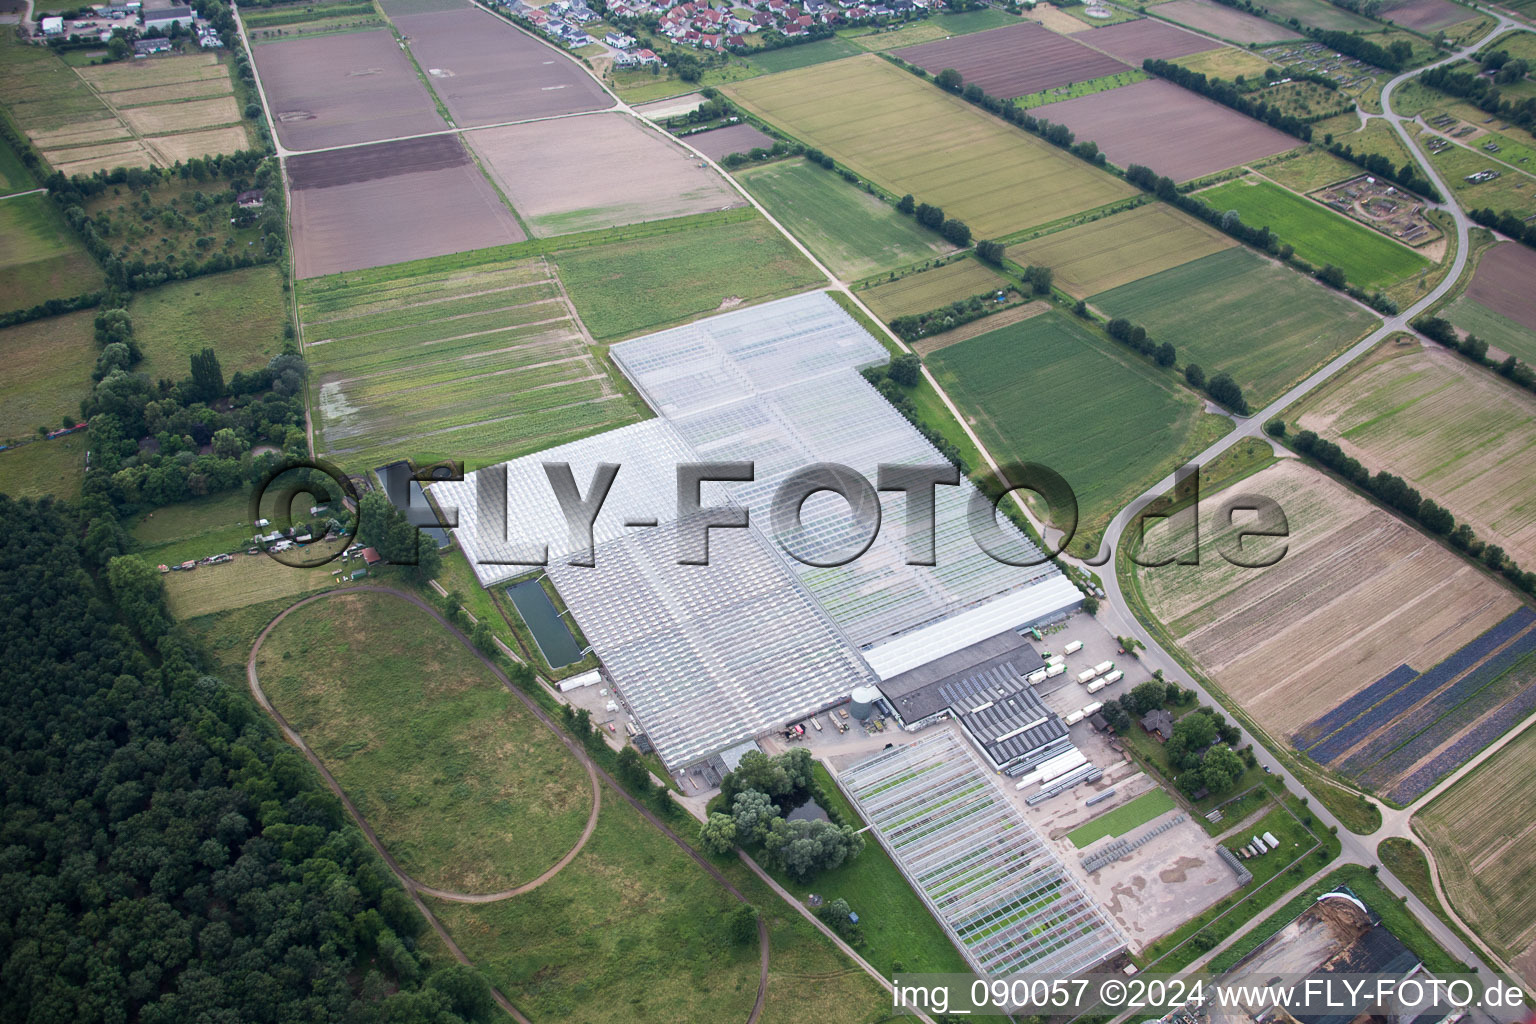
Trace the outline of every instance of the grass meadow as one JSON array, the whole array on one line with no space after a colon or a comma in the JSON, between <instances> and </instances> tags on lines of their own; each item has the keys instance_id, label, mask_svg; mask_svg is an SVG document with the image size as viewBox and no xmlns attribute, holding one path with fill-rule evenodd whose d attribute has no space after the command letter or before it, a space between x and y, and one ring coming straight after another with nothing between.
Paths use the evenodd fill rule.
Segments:
<instances>
[{"instance_id":1,"label":"grass meadow","mask_svg":"<svg viewBox=\"0 0 1536 1024\"><path fill-rule=\"evenodd\" d=\"M50 198L42 194L32 194L0 200L0 312L27 308L51 298L67 298L99 289L104 281L103 273L72 232Z\"/></svg>"},{"instance_id":2,"label":"grass meadow","mask_svg":"<svg viewBox=\"0 0 1536 1024\"><path fill-rule=\"evenodd\" d=\"M965 258L953 261L942 266L909 274L894 281L880 283L859 292L859 296L878 316L888 321L904 315L924 313L970 297L1000 290L1010 284L1008 280L976 259Z\"/></svg>"},{"instance_id":3,"label":"grass meadow","mask_svg":"<svg viewBox=\"0 0 1536 1024\"><path fill-rule=\"evenodd\" d=\"M1217 210L1236 210L1245 225L1268 227L1284 242L1292 245L1299 256L1318 266L1333 264L1343 269L1350 282L1363 287L1384 287L1408 277L1429 265L1428 260L1412 249L1324 207L1270 183L1257 180L1235 180L1198 193L1199 197Z\"/></svg>"},{"instance_id":4,"label":"grass meadow","mask_svg":"<svg viewBox=\"0 0 1536 1024\"><path fill-rule=\"evenodd\" d=\"M0 451L0 492L15 497L41 497L50 494L60 499L73 499L79 496L84 478L86 453L88 446L85 432L80 432L49 441L39 440L11 450Z\"/></svg>"},{"instance_id":5,"label":"grass meadow","mask_svg":"<svg viewBox=\"0 0 1536 1024\"><path fill-rule=\"evenodd\" d=\"M154 379L179 379L188 374L190 357L206 346L214 348L226 376L261 368L282 350L284 326L289 322L280 272L276 266L264 265L171 283L136 293L128 308L145 357L135 369Z\"/></svg>"},{"instance_id":6,"label":"grass meadow","mask_svg":"<svg viewBox=\"0 0 1536 1024\"><path fill-rule=\"evenodd\" d=\"M766 221L754 215L747 219L709 220L685 230L617 239L606 244L557 251L554 257L573 306L595 340L612 342L742 304L792 294L823 282L817 271Z\"/></svg>"},{"instance_id":7,"label":"grass meadow","mask_svg":"<svg viewBox=\"0 0 1536 1024\"><path fill-rule=\"evenodd\" d=\"M0 442L33 436L38 426L56 429L67 416L71 424L79 422L81 401L91 393L91 371L97 355L91 310L32 321L0 330L0 357L6 369L0 381Z\"/></svg>"},{"instance_id":8,"label":"grass meadow","mask_svg":"<svg viewBox=\"0 0 1536 1024\"><path fill-rule=\"evenodd\" d=\"M1066 314L1052 311L939 350L927 359L931 369L998 462L1040 462L1063 476L1076 492L1080 515L1077 535L1067 550L1079 555L1097 551L1106 523L1119 508L1195 452L1209 445L1230 427L1224 418L1203 413L1200 400L1177 385L1172 375L1108 341Z\"/></svg>"},{"instance_id":9,"label":"grass meadow","mask_svg":"<svg viewBox=\"0 0 1536 1024\"><path fill-rule=\"evenodd\" d=\"M996 8L982 8L976 10L936 16L904 26L866 31L854 30L841 34L865 51L883 51L1019 23L1019 18Z\"/></svg>"},{"instance_id":10,"label":"grass meadow","mask_svg":"<svg viewBox=\"0 0 1536 1024\"><path fill-rule=\"evenodd\" d=\"M897 269L951 251L952 247L938 235L900 213L891 205L844 181L840 176L798 158L740 171L735 175L760 202L842 280L856 280Z\"/></svg>"},{"instance_id":11,"label":"grass meadow","mask_svg":"<svg viewBox=\"0 0 1536 1024\"><path fill-rule=\"evenodd\" d=\"M1076 848L1081 849L1102 838L1110 836L1121 836L1133 829L1145 824L1176 807L1174 800L1166 791L1159 788L1145 793L1069 832L1067 836Z\"/></svg>"},{"instance_id":12,"label":"grass meadow","mask_svg":"<svg viewBox=\"0 0 1536 1024\"><path fill-rule=\"evenodd\" d=\"M1251 407L1260 408L1372 329L1378 320L1366 310L1298 273L1235 247L1091 297L1089 303L1109 314L1143 325L1152 337L1175 343L1180 365L1197 362L1209 375L1226 371L1242 387Z\"/></svg>"},{"instance_id":13,"label":"grass meadow","mask_svg":"<svg viewBox=\"0 0 1536 1024\"><path fill-rule=\"evenodd\" d=\"M537 721L467 648L420 609L390 594L363 593L331 597L294 612L271 632L257 656L257 669L268 698L320 757L410 876L427 884L471 893L492 892L529 881L553 865L578 841L590 812L592 796L588 780L558 736Z\"/></svg>"},{"instance_id":14,"label":"grass meadow","mask_svg":"<svg viewBox=\"0 0 1536 1024\"><path fill-rule=\"evenodd\" d=\"M1477 336L1507 354L1514 354L1526 363L1536 362L1536 332L1463 294L1440 313L1457 327Z\"/></svg>"}]
</instances>

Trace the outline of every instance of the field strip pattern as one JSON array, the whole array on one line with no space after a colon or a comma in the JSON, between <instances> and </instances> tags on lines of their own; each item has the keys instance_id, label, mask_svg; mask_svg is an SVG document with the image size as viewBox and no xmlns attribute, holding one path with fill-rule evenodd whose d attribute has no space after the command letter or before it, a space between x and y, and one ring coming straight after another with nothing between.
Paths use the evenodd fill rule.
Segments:
<instances>
[{"instance_id":1,"label":"field strip pattern","mask_svg":"<svg viewBox=\"0 0 1536 1024\"><path fill-rule=\"evenodd\" d=\"M429 438L432 450L453 448L458 456L501 454L540 444L546 438L566 438L626 414L622 396L591 352L547 262L538 259L488 269L397 279L378 286L327 278L302 286L300 304L319 415L316 431L317 449L353 462L395 454Z\"/></svg>"}]
</instances>

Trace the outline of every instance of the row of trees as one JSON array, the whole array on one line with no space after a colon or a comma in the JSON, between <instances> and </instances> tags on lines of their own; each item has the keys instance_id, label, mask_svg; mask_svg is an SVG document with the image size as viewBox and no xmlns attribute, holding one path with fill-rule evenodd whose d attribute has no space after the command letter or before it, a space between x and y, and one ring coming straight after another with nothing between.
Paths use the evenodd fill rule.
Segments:
<instances>
[{"instance_id":1,"label":"row of trees","mask_svg":"<svg viewBox=\"0 0 1536 1024\"><path fill-rule=\"evenodd\" d=\"M1522 80L1526 73L1526 63L1522 61L1510 61L1505 51L1496 51L1484 58L1486 69L1491 64L1499 69L1491 78L1464 64L1445 65L1426 70L1418 79L1423 83L1447 94L1467 99L1484 111L1502 118L1528 130L1536 128L1536 95L1517 101L1505 101L1498 87L1499 75L1511 75L1508 84Z\"/></svg>"},{"instance_id":2,"label":"row of trees","mask_svg":"<svg viewBox=\"0 0 1536 1024\"><path fill-rule=\"evenodd\" d=\"M1309 120L1316 120L1325 115L1309 119L1299 118L1263 101L1250 99L1239 86L1231 82L1203 74L1164 60L1149 58L1143 61L1143 70L1195 92L1305 141L1311 141L1312 131Z\"/></svg>"},{"instance_id":3,"label":"row of trees","mask_svg":"<svg viewBox=\"0 0 1536 1024\"><path fill-rule=\"evenodd\" d=\"M957 446L925 422L911 399L911 391L921 380L920 363L916 354L905 353L893 358L887 366L872 366L862 371L865 377L896 410L936 448L944 458L959 469L962 475L969 474L970 468Z\"/></svg>"},{"instance_id":4,"label":"row of trees","mask_svg":"<svg viewBox=\"0 0 1536 1024\"><path fill-rule=\"evenodd\" d=\"M904 340L910 342L932 334L940 333L981 318L996 311L1003 305L998 301L996 292L989 292L953 302L943 307L918 314L908 314L890 320L891 330Z\"/></svg>"},{"instance_id":5,"label":"row of trees","mask_svg":"<svg viewBox=\"0 0 1536 1024\"><path fill-rule=\"evenodd\" d=\"M1413 322L1413 327L1433 340L1459 353L1481 366L1492 368L1502 376L1527 390L1536 392L1536 370L1511 355L1499 362L1495 362L1487 357L1488 344L1471 333L1464 339L1458 339L1456 329L1447 321L1438 317L1421 317Z\"/></svg>"},{"instance_id":6,"label":"row of trees","mask_svg":"<svg viewBox=\"0 0 1536 1024\"><path fill-rule=\"evenodd\" d=\"M1536 573L1523 571L1498 545L1487 544L1479 539L1467 523L1458 523L1453 515L1433 501L1423 497L1401 477L1382 471L1373 474L1358 460L1344 452L1339 446L1309 430L1302 430L1294 436L1292 443L1296 450L1335 472L1408 518L1417 522L1432 534L1446 538L1454 547L1481 561L1527 593L1536 594Z\"/></svg>"},{"instance_id":7,"label":"row of trees","mask_svg":"<svg viewBox=\"0 0 1536 1024\"><path fill-rule=\"evenodd\" d=\"M167 1024L189 1020L312 1021L340 1024L449 1024L496 1019L489 988L473 969L431 958L416 946L426 923L317 776L255 708L234 676L221 677L217 658L172 619L158 573L137 557L116 557L89 539L119 527L112 506L97 495L72 503L0 500L0 651L7 666L6 686L0 689L0 794L0 924L8 956L0 980L0 1003L14 1020Z\"/></svg>"},{"instance_id":8,"label":"row of trees","mask_svg":"<svg viewBox=\"0 0 1536 1024\"><path fill-rule=\"evenodd\" d=\"M971 244L972 232L968 225L956 218L946 217L942 208L928 203L918 203L911 194L906 194L898 202L896 208L898 212L912 216L920 224L939 233L952 244L962 248Z\"/></svg>"},{"instance_id":9,"label":"row of trees","mask_svg":"<svg viewBox=\"0 0 1536 1024\"><path fill-rule=\"evenodd\" d=\"M1133 184L1247 244L1266 252L1302 272L1313 276L1326 285L1342 291L1379 312L1390 315L1398 312L1398 305L1386 292L1379 290L1368 292L1350 284L1341 268L1331 265L1318 268L1296 255L1293 247L1279 239L1268 226L1256 227L1245 224L1236 210L1219 211L1197 196L1184 193L1172 179L1161 175L1142 165L1132 164L1126 170L1125 179Z\"/></svg>"},{"instance_id":10,"label":"row of trees","mask_svg":"<svg viewBox=\"0 0 1536 1024\"><path fill-rule=\"evenodd\" d=\"M773 864L801 883L857 857L866 843L849 822L834 820L786 820L785 815L809 800L815 800L833 818L836 810L820 791L813 774L810 752L802 746L771 758L757 750L745 755L737 769L723 778L720 796L710 804L729 810L712 810L698 832L701 845L715 854L727 854L737 846L759 847Z\"/></svg>"}]
</instances>

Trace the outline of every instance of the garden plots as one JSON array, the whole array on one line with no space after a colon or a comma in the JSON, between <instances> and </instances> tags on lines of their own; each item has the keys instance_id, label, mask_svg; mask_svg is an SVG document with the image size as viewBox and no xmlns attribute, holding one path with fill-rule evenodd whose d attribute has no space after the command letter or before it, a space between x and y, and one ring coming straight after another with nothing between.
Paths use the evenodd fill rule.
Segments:
<instances>
[{"instance_id":1,"label":"garden plots","mask_svg":"<svg viewBox=\"0 0 1536 1024\"><path fill-rule=\"evenodd\" d=\"M320 758L405 871L418 882L462 893L499 892L538 877L578 843L592 809L593 789L558 735L538 722L469 649L415 605L388 593L340 594L295 610L274 627L255 656L255 669L268 699ZM338 676L333 662L338 655L345 657L346 671Z\"/></svg>"},{"instance_id":2,"label":"garden plots","mask_svg":"<svg viewBox=\"0 0 1536 1024\"><path fill-rule=\"evenodd\" d=\"M1532 836L1536 820L1536 729L1529 729L1444 792L1412 818L1415 831L1425 839L1433 854L1440 878L1454 910L1530 984L1536 976L1536 888L1529 881L1536 873L1536 843Z\"/></svg>"},{"instance_id":3,"label":"garden plots","mask_svg":"<svg viewBox=\"0 0 1536 1024\"><path fill-rule=\"evenodd\" d=\"M203 53L78 68L78 73L140 140L158 165L165 166L198 157L242 151L252 146L238 105L227 65L214 54Z\"/></svg>"},{"instance_id":4,"label":"garden plots","mask_svg":"<svg viewBox=\"0 0 1536 1024\"><path fill-rule=\"evenodd\" d=\"M153 160L129 130L70 66L48 48L23 44L14 39L10 27L0 25L0 95L11 118L40 151L49 164L67 174L117 166L149 167Z\"/></svg>"},{"instance_id":5,"label":"garden plots","mask_svg":"<svg viewBox=\"0 0 1536 1024\"><path fill-rule=\"evenodd\" d=\"M1238 44L1268 43L1298 38L1295 31L1256 17L1219 5L1208 0L1174 0L1174 2L1157 5L1153 13L1157 16Z\"/></svg>"},{"instance_id":6,"label":"garden plots","mask_svg":"<svg viewBox=\"0 0 1536 1024\"><path fill-rule=\"evenodd\" d=\"M841 280L856 280L891 271L949 252L953 248L936 233L918 225L914 219L898 213L892 205L849 184L837 175L800 158L740 170L735 176L773 216L805 244Z\"/></svg>"},{"instance_id":7,"label":"garden plots","mask_svg":"<svg viewBox=\"0 0 1536 1024\"><path fill-rule=\"evenodd\" d=\"M1388 0L1377 13L1379 18L1418 32L1431 33L1477 16L1476 12L1446 0Z\"/></svg>"},{"instance_id":8,"label":"garden plots","mask_svg":"<svg viewBox=\"0 0 1536 1024\"><path fill-rule=\"evenodd\" d=\"M989 95L1007 99L1122 72L1129 66L1070 37L1059 35L1031 21L970 35L897 50L894 56L935 74L950 68L958 70L966 83L977 85Z\"/></svg>"},{"instance_id":9,"label":"garden plots","mask_svg":"<svg viewBox=\"0 0 1536 1024\"><path fill-rule=\"evenodd\" d=\"M771 225L751 210L733 210L721 215L679 219L599 245L585 245L555 252L560 277L583 324L595 340L611 341L749 303L792 294L825 282L821 274Z\"/></svg>"},{"instance_id":10,"label":"garden plots","mask_svg":"<svg viewBox=\"0 0 1536 1024\"><path fill-rule=\"evenodd\" d=\"M1077 495L1079 523L1072 553L1096 552L1105 526L1116 511L1229 428L1224 418L1202 413L1201 402L1143 359L1094 335L1085 325L1063 313L1052 311L933 352L928 358L930 368L991 453L1002 463L1034 462L1048 466L1065 478Z\"/></svg>"},{"instance_id":11,"label":"garden plots","mask_svg":"<svg viewBox=\"0 0 1536 1024\"><path fill-rule=\"evenodd\" d=\"M1095 141L1108 159L1119 166L1141 164L1180 182L1290 150L1301 144L1295 138L1165 80L1155 79L1060 102L1030 111L1070 128L1079 139Z\"/></svg>"},{"instance_id":12,"label":"garden plots","mask_svg":"<svg viewBox=\"0 0 1536 1024\"><path fill-rule=\"evenodd\" d=\"M277 41L253 47L253 55L281 145L292 150L306 150L376 141L442 130L446 126L419 75L388 29Z\"/></svg>"},{"instance_id":13,"label":"garden plots","mask_svg":"<svg viewBox=\"0 0 1536 1024\"><path fill-rule=\"evenodd\" d=\"M0 357L7 369L0 386L0 444L36 435L36 428L44 426L51 430L59 428L67 417L71 425L79 421L81 401L92 391L91 370L98 354L94 339L93 313L86 311L35 320L0 330ZM55 443L38 439L32 445L47 445Z\"/></svg>"},{"instance_id":14,"label":"garden plots","mask_svg":"<svg viewBox=\"0 0 1536 1024\"><path fill-rule=\"evenodd\" d=\"M1527 392L1437 346L1420 346L1416 341L1382 346L1305 400L1295 423L1329 438L1372 469L1395 473L1468 524L1488 543L1500 545L1519 564L1536 565L1536 400Z\"/></svg>"},{"instance_id":15,"label":"garden plots","mask_svg":"<svg viewBox=\"0 0 1536 1024\"><path fill-rule=\"evenodd\" d=\"M1132 583L1149 612L1210 679L1277 741L1292 740L1321 762L1341 764L1344 756L1355 756L1348 774L1393 800L1406 801L1474 752L1455 746L1459 740L1480 735L1488 698L1508 698L1504 683L1473 694L1448 685L1458 659L1487 656L1488 634L1520 607L1515 597L1476 568L1380 508L1297 460L1284 460L1242 480L1235 500L1264 497L1280 505L1289 524L1284 541L1251 537L1242 544L1243 560L1261 562L1283 555L1266 568L1243 568L1216 553L1237 550L1239 532L1256 528L1248 517L1223 518L1224 492L1206 497L1197 564L1134 568ZM1192 516L1148 527L1148 560L1195 555ZM1337 735L1346 750L1316 749L1315 740ZM1419 689L1408 689L1418 674L1409 665L1430 670Z\"/></svg>"},{"instance_id":16,"label":"garden plots","mask_svg":"<svg viewBox=\"0 0 1536 1024\"><path fill-rule=\"evenodd\" d=\"M595 79L565 54L525 33L503 19L477 7L391 17L457 126L468 127L609 108L614 102Z\"/></svg>"},{"instance_id":17,"label":"garden plots","mask_svg":"<svg viewBox=\"0 0 1536 1024\"><path fill-rule=\"evenodd\" d=\"M746 201L715 172L675 141L627 114L608 113L558 119L472 131L464 136L535 236L557 235L713 211L743 205Z\"/></svg>"},{"instance_id":18,"label":"garden plots","mask_svg":"<svg viewBox=\"0 0 1536 1024\"><path fill-rule=\"evenodd\" d=\"M1536 295L1530 285L1536 278L1536 252L1513 242L1503 242L1482 253L1465 294L1448 309L1446 316L1458 327L1476 334L1496 347L1529 363L1536 363Z\"/></svg>"},{"instance_id":19,"label":"garden plots","mask_svg":"<svg viewBox=\"0 0 1536 1024\"><path fill-rule=\"evenodd\" d=\"M1147 59L1172 60L1176 58L1220 48L1222 44L1203 36L1195 34L1157 20L1148 18L1095 29L1084 41L1124 62L1138 67Z\"/></svg>"},{"instance_id":20,"label":"garden plots","mask_svg":"<svg viewBox=\"0 0 1536 1024\"><path fill-rule=\"evenodd\" d=\"M1280 240L1293 246L1297 255L1317 266L1334 265L1342 269L1351 283L1367 288L1388 286L1428 267L1430 262L1411 248L1269 182L1251 178L1221 184L1196 195L1216 210L1235 210L1244 224L1256 227L1269 227Z\"/></svg>"},{"instance_id":21,"label":"garden plots","mask_svg":"<svg viewBox=\"0 0 1536 1024\"><path fill-rule=\"evenodd\" d=\"M458 136L448 134L291 157L286 163L290 182L295 275L304 278L513 243L525 238L522 228L468 154Z\"/></svg>"},{"instance_id":22,"label":"garden plots","mask_svg":"<svg viewBox=\"0 0 1536 1024\"><path fill-rule=\"evenodd\" d=\"M104 280L101 270L80 243L49 196L39 193L0 200L0 312L28 308L54 298L68 298L100 288Z\"/></svg>"},{"instance_id":23,"label":"garden plots","mask_svg":"<svg viewBox=\"0 0 1536 1024\"><path fill-rule=\"evenodd\" d=\"M1370 331L1378 322L1369 311L1306 277L1240 248L1231 248L1090 297L1089 303L1111 316L1123 317L1146 328L1152 338L1174 342L1180 362L1200 364L1208 376L1225 371L1241 386L1251 406L1260 408Z\"/></svg>"},{"instance_id":24,"label":"garden plots","mask_svg":"<svg viewBox=\"0 0 1536 1024\"><path fill-rule=\"evenodd\" d=\"M476 262L409 265L300 283L298 297L314 401L316 450L360 471L407 455L423 463L446 458L490 460L515 456L637 418L636 413L588 350L550 268L541 258L512 263L488 253Z\"/></svg>"},{"instance_id":25,"label":"garden plots","mask_svg":"<svg viewBox=\"0 0 1536 1024\"><path fill-rule=\"evenodd\" d=\"M888 321L903 316L925 313L974 296L991 294L1011 286L1009 281L976 259L961 259L933 269L925 270L889 282L878 284L859 293L859 297L881 318Z\"/></svg>"},{"instance_id":26,"label":"garden plots","mask_svg":"<svg viewBox=\"0 0 1536 1024\"><path fill-rule=\"evenodd\" d=\"M1135 195L1131 186L923 81L872 55L737 83L724 90L740 104L894 194L910 193L969 224L976 237L999 237Z\"/></svg>"},{"instance_id":27,"label":"garden plots","mask_svg":"<svg viewBox=\"0 0 1536 1024\"><path fill-rule=\"evenodd\" d=\"M1234 247L1237 243L1223 233L1163 203L1149 203L1124 212L1011 246L1007 250L1008 258L1022 265L1050 266L1056 286L1076 298L1084 298L1181 265L1195 259Z\"/></svg>"}]
</instances>

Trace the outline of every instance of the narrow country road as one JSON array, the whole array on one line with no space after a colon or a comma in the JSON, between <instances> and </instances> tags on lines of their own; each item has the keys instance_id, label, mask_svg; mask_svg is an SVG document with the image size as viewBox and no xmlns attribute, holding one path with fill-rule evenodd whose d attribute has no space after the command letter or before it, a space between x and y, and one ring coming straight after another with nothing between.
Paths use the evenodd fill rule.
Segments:
<instances>
[{"instance_id":1,"label":"narrow country road","mask_svg":"<svg viewBox=\"0 0 1536 1024\"><path fill-rule=\"evenodd\" d=\"M413 594L389 586L366 585L322 592L302 599L284 609L259 634L248 657L246 667L248 685L254 698L279 726L285 738L305 755L341 802L431 926L459 962L474 966L421 898L423 894L455 902L480 903L506 899L544 884L578 855L595 828L600 807L600 779L687 854L738 901L746 905L749 901L725 876L622 787L588 756L587 752L535 702L430 603ZM257 678L256 659L267 636L291 612L316 601L357 593L379 593L402 599L424 611L471 652L526 709L556 735L587 772L593 786L593 810L579 843L546 873L517 889L493 894L461 894L423 886L404 871L327 768L267 698ZM757 1024L765 1005L770 958L770 937L765 919L758 917L758 939L760 952L759 979L755 1002L745 1024ZM533 1024L493 985L491 990L498 1004L520 1024Z\"/></svg>"}]
</instances>

